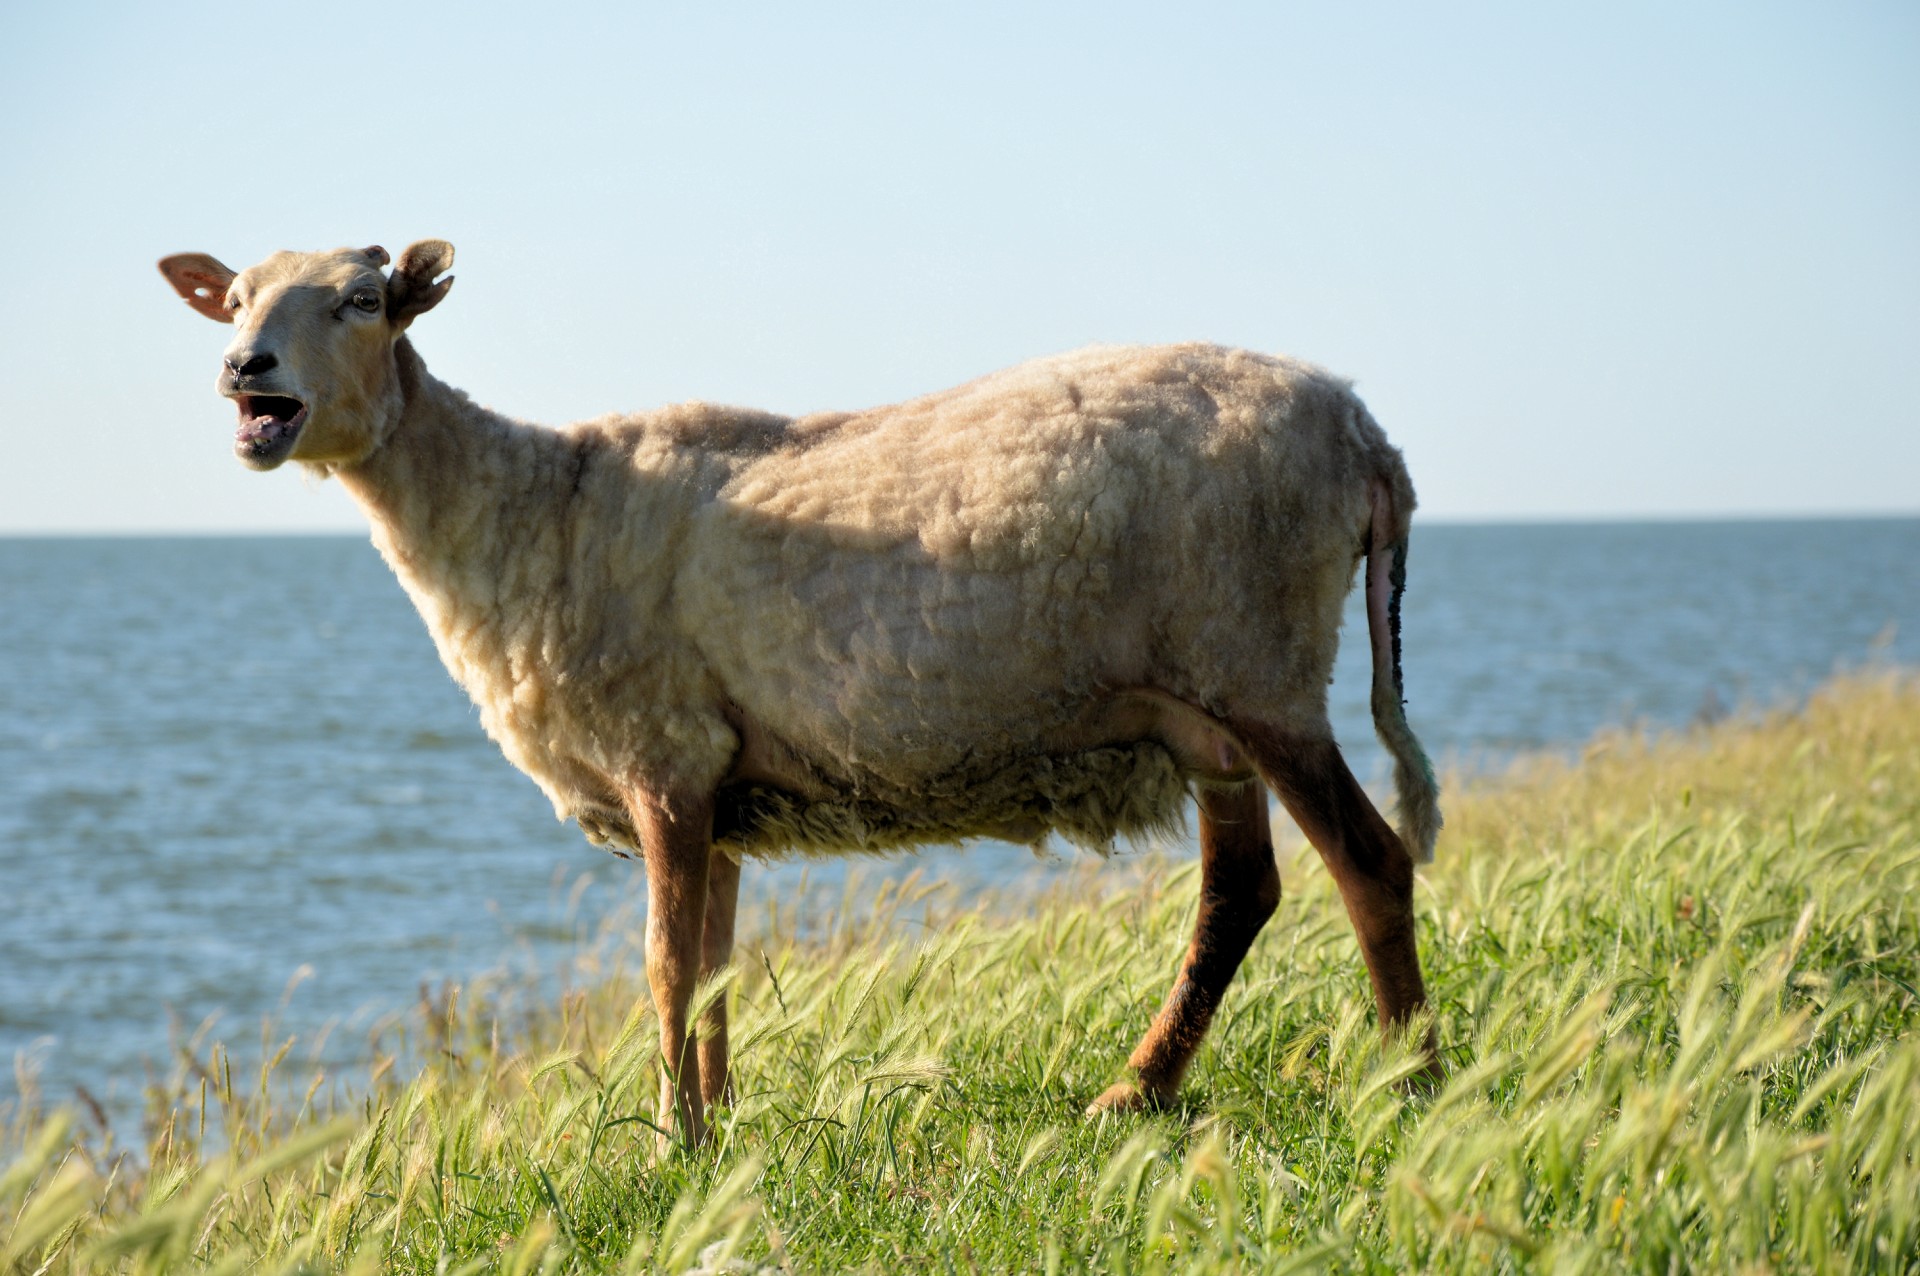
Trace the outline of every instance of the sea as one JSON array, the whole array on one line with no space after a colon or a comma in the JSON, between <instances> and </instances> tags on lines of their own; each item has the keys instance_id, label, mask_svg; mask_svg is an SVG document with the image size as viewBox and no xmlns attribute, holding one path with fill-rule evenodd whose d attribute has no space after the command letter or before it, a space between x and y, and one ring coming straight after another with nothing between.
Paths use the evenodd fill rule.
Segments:
<instances>
[{"instance_id":1,"label":"sea","mask_svg":"<svg viewBox=\"0 0 1920 1276\"><path fill-rule=\"evenodd\" d=\"M560 982L645 896L640 870L589 846L481 733L474 708L442 669L410 604L364 537L0 538L0 1060L0 1114L23 1101L74 1106L129 1138L151 1102L213 1038L253 1049L294 1037L294 1059L349 1080L373 1058L375 1033L453 980ZM1668 730L1794 704L1834 674L1876 663L1920 665L1920 518L1416 526L1403 619L1408 716L1433 755L1455 776L1488 775L1529 751L1573 751L1603 729ZM742 909L829 914L847 894L911 872L969 894L1015 895L1080 869L1085 853L981 843L887 861L805 861L748 866ZM1336 728L1357 774L1384 793L1388 771L1368 720L1369 656L1356 595L1331 695Z\"/></svg>"}]
</instances>

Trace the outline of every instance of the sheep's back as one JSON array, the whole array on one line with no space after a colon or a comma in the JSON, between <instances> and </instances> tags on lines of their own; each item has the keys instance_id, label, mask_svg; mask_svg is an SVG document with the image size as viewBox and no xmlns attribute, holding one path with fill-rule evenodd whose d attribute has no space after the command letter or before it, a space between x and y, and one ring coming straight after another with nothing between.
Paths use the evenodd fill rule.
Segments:
<instances>
[{"instance_id":1,"label":"sheep's back","mask_svg":"<svg viewBox=\"0 0 1920 1276\"><path fill-rule=\"evenodd\" d=\"M1306 365L1214 346L1095 349L1021 366L940 394L852 416L795 425L785 446L747 462L696 518L675 588L675 611L730 699L825 777L903 800L934 779L997 768L1025 756L1104 687L1153 684L1206 706L1233 694L1252 659L1321 706L1339 610L1366 522L1366 479L1385 444L1342 382Z\"/></svg>"}]
</instances>

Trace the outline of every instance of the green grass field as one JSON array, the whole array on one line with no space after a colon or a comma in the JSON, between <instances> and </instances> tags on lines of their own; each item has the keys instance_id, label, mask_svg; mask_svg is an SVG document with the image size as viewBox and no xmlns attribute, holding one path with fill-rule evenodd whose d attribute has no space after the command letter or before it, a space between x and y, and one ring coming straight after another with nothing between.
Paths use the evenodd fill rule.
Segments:
<instances>
[{"instance_id":1,"label":"green grass field","mask_svg":"<svg viewBox=\"0 0 1920 1276\"><path fill-rule=\"evenodd\" d=\"M709 991L732 998L739 1104L717 1116L717 1145L693 1154L654 1151L655 1032L634 974L620 969L530 1018L473 992L421 1017L405 1064L361 1080L345 1108L215 1051L131 1155L68 1116L20 1126L0 1188L0 1261L16 1271L543 1271L1920 1271L1920 682L1885 675L1838 682L1798 713L1650 743L1603 738L1575 764L1540 761L1448 797L1449 827L1418 894L1423 954L1448 1080L1431 1094L1398 1085L1417 1062L1381 1046L1350 926L1313 854L1283 835L1284 904L1253 950L1188 1081L1185 1109L1155 1118L1085 1120L1080 1111L1112 1079L1170 983L1195 910L1192 865L1147 859L1096 866L1048 899L979 906L892 893L822 940L747 934L736 971Z\"/></svg>"}]
</instances>

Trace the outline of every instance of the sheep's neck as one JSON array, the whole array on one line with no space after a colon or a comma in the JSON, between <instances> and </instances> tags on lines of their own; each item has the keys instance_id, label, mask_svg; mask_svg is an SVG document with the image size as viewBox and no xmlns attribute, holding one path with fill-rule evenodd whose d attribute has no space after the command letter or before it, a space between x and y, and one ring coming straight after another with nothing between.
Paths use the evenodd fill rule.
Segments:
<instances>
[{"instance_id":1,"label":"sheep's neck","mask_svg":"<svg viewBox=\"0 0 1920 1276\"><path fill-rule=\"evenodd\" d=\"M534 568L532 540L512 510L527 508L532 487L573 464L562 435L516 422L473 403L466 395L431 376L406 339L395 346L401 416L386 441L363 462L337 470L340 481L371 518L374 543L412 596L446 656L449 635L491 628L501 596L529 584L527 573Z\"/></svg>"}]
</instances>

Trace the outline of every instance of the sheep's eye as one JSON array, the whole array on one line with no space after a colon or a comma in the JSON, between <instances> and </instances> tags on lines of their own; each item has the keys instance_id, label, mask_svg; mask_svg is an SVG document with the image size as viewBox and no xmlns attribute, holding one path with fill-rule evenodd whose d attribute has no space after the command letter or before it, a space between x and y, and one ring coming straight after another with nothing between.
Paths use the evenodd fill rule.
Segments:
<instances>
[{"instance_id":1,"label":"sheep's eye","mask_svg":"<svg viewBox=\"0 0 1920 1276\"><path fill-rule=\"evenodd\" d=\"M381 307L381 299L378 293L372 290L363 290L354 294L352 298L352 304L361 311L368 313L376 313Z\"/></svg>"}]
</instances>

